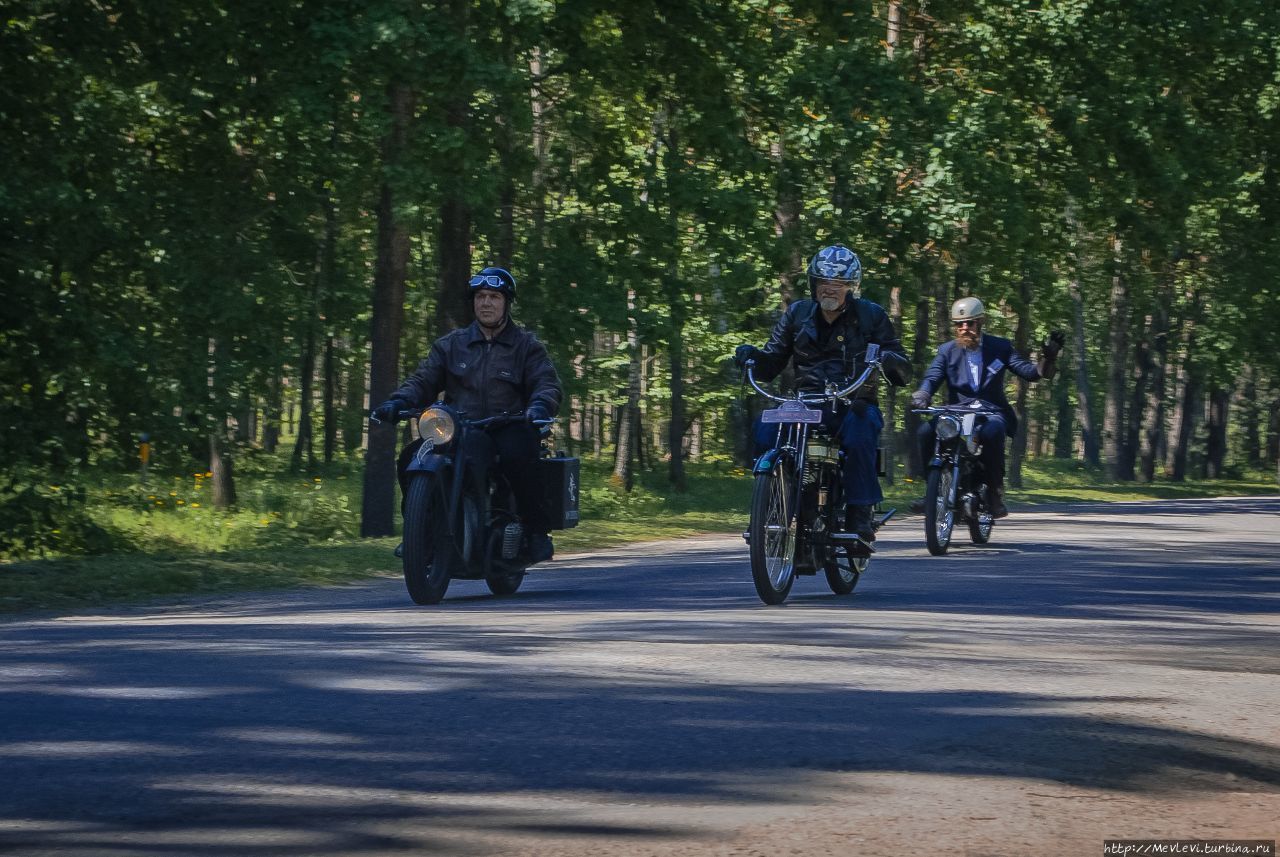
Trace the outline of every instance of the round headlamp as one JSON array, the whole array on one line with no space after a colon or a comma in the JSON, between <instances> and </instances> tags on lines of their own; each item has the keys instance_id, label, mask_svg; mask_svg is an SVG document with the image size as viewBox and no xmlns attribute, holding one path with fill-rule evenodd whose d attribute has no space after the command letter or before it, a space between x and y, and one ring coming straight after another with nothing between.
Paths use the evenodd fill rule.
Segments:
<instances>
[{"instance_id":1,"label":"round headlamp","mask_svg":"<svg viewBox=\"0 0 1280 857\"><path fill-rule=\"evenodd\" d=\"M441 446L450 442L454 437L456 430L456 421L454 417L449 411L441 407L433 406L426 409L419 418L418 425L418 434L424 440L436 446Z\"/></svg>"},{"instance_id":2,"label":"round headlamp","mask_svg":"<svg viewBox=\"0 0 1280 857\"><path fill-rule=\"evenodd\" d=\"M960 432L960 427L959 422L955 419L947 416L943 416L939 418L936 428L936 432L939 439L946 441L952 440L958 436Z\"/></svg>"}]
</instances>

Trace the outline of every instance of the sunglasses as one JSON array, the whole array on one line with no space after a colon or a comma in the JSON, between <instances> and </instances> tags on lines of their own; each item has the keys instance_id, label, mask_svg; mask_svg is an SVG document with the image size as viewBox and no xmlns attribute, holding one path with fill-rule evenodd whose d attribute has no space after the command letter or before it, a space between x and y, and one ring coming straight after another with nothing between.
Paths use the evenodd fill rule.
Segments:
<instances>
[{"instance_id":1,"label":"sunglasses","mask_svg":"<svg viewBox=\"0 0 1280 857\"><path fill-rule=\"evenodd\" d=\"M952 322L956 328L969 328L967 327L977 328L980 324L980 320L964 320Z\"/></svg>"},{"instance_id":2,"label":"sunglasses","mask_svg":"<svg viewBox=\"0 0 1280 857\"><path fill-rule=\"evenodd\" d=\"M496 275L477 275L470 279L469 284L471 288L489 287L494 288L504 288L504 282L502 278Z\"/></svg>"}]
</instances>

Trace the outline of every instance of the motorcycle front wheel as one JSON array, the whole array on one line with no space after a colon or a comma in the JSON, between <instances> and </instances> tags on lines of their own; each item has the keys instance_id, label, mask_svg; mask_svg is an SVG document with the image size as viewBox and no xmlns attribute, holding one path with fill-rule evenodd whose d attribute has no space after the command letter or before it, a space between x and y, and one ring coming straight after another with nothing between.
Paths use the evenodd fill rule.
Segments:
<instances>
[{"instance_id":1,"label":"motorcycle front wheel","mask_svg":"<svg viewBox=\"0 0 1280 857\"><path fill-rule=\"evenodd\" d=\"M928 476L924 510L926 543L930 553L935 556L945 555L950 543L955 517L955 511L950 501L953 470L948 466L932 468Z\"/></svg>"},{"instance_id":2,"label":"motorcycle front wheel","mask_svg":"<svg viewBox=\"0 0 1280 857\"><path fill-rule=\"evenodd\" d=\"M404 527L403 573L410 597L417 605L439 604L447 591L451 575L451 561L454 550L448 529L447 518L438 488L439 482L435 473L420 473L412 478L405 500Z\"/></svg>"},{"instance_id":3,"label":"motorcycle front wheel","mask_svg":"<svg viewBox=\"0 0 1280 857\"><path fill-rule=\"evenodd\" d=\"M756 475L753 491L749 531L750 561L753 580L758 595L765 604L774 605L782 603L789 594L795 579L796 522L791 509L790 487L783 464L777 463L769 472Z\"/></svg>"}]
</instances>

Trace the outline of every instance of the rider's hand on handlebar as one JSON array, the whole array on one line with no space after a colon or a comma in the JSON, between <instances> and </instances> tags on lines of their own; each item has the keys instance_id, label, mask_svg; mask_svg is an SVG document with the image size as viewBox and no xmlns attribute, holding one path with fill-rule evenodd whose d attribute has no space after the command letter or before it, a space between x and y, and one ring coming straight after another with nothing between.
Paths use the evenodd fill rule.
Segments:
<instances>
[{"instance_id":1,"label":"rider's hand on handlebar","mask_svg":"<svg viewBox=\"0 0 1280 857\"><path fill-rule=\"evenodd\" d=\"M920 409L928 408L931 402L931 395L923 390L917 390L911 394L911 401L913 408Z\"/></svg>"},{"instance_id":2,"label":"rider's hand on handlebar","mask_svg":"<svg viewBox=\"0 0 1280 857\"><path fill-rule=\"evenodd\" d=\"M1061 330L1053 330L1044 341L1042 345L1042 352L1045 358L1052 360L1056 358L1063 347L1065 343L1065 333Z\"/></svg>"},{"instance_id":3,"label":"rider's hand on handlebar","mask_svg":"<svg viewBox=\"0 0 1280 857\"><path fill-rule=\"evenodd\" d=\"M371 411L370 417L374 422L385 423L395 423L398 418L400 411L405 409L406 405L402 400L393 398L386 401L379 405Z\"/></svg>"},{"instance_id":4,"label":"rider's hand on handlebar","mask_svg":"<svg viewBox=\"0 0 1280 857\"><path fill-rule=\"evenodd\" d=\"M552 417L544 405L537 403L529 405L525 412L525 417L529 422L533 423L549 421Z\"/></svg>"},{"instance_id":5,"label":"rider's hand on handlebar","mask_svg":"<svg viewBox=\"0 0 1280 857\"><path fill-rule=\"evenodd\" d=\"M735 349L734 362L740 368L745 366L748 361L757 359L762 352L754 346L749 344L742 344Z\"/></svg>"}]
</instances>

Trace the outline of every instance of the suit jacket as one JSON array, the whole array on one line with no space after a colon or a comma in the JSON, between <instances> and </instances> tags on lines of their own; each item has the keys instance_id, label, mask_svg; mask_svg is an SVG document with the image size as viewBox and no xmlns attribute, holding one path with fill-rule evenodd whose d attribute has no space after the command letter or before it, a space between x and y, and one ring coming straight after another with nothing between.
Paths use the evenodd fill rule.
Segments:
<instances>
[{"instance_id":1,"label":"suit jacket","mask_svg":"<svg viewBox=\"0 0 1280 857\"><path fill-rule=\"evenodd\" d=\"M812 300L803 299L792 302L775 326L770 338L757 359L756 377L768 382L785 368L788 359L794 359L798 387L805 391L821 391L827 381L841 383L866 369L863 359L868 343L880 345L883 370L892 384L902 386L910 380L911 366L888 316L880 306L864 299L849 299L844 311L833 324L833 330L825 344L820 342L817 323L818 303ZM855 398L877 403L876 384L869 383L854 394Z\"/></svg>"},{"instance_id":2,"label":"suit jacket","mask_svg":"<svg viewBox=\"0 0 1280 857\"><path fill-rule=\"evenodd\" d=\"M975 387L966 358L966 350L953 339L941 345L934 359L924 374L920 388L932 396L944 382L948 385L949 404L961 404L979 400L999 409L1004 414L1008 437L1016 435L1018 423L1016 414L1007 399L1005 391L1005 374L1007 370L1029 382L1042 378L1036 364L1017 352L1010 340L983 333L981 341L982 368L980 383Z\"/></svg>"}]
</instances>

